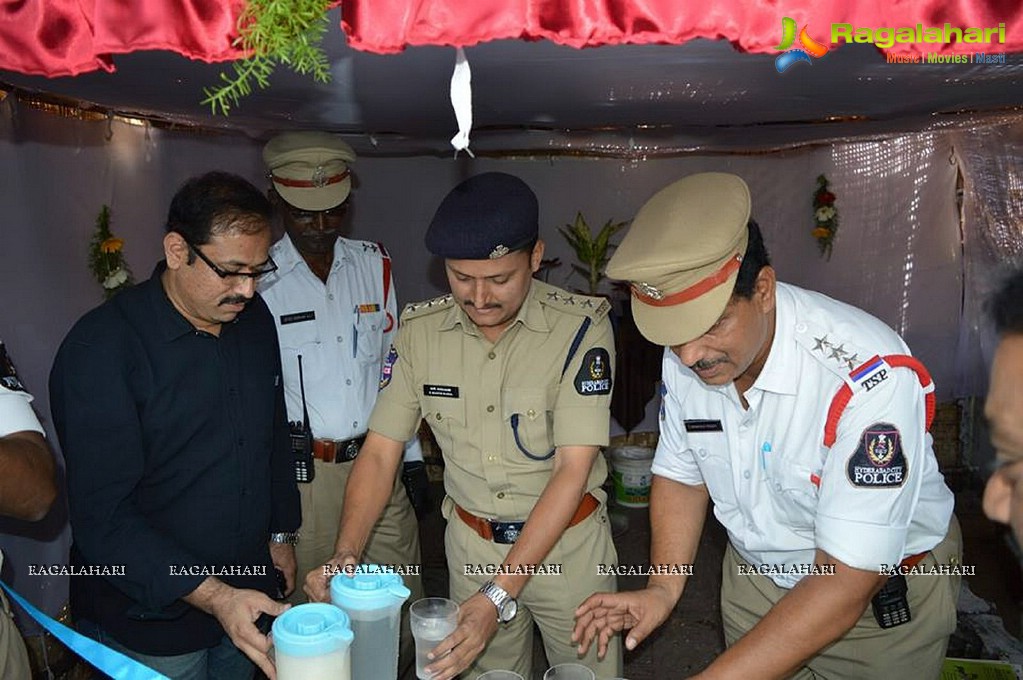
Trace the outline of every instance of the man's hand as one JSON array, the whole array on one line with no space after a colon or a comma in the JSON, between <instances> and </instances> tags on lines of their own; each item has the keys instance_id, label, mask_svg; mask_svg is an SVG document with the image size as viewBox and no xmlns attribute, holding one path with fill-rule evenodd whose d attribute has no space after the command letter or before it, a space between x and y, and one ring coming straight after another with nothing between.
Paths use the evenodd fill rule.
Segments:
<instances>
[{"instance_id":1,"label":"man's hand","mask_svg":"<svg viewBox=\"0 0 1023 680\"><path fill-rule=\"evenodd\" d=\"M342 550L336 554L325 564L315 568L305 575L304 591L311 602L331 602L330 582L335 574L348 573L353 573L355 568L359 565L359 556L352 550Z\"/></svg>"},{"instance_id":2,"label":"man's hand","mask_svg":"<svg viewBox=\"0 0 1023 680\"><path fill-rule=\"evenodd\" d=\"M642 590L613 593L596 593L585 600L575 611L576 623L571 640L578 643L578 652L585 655L595 638L598 644L598 658L604 659L610 638L619 631L631 630L624 643L628 650L632 650L654 630L664 622L672 612L677 598L666 589L653 584Z\"/></svg>"},{"instance_id":3,"label":"man's hand","mask_svg":"<svg viewBox=\"0 0 1023 680\"><path fill-rule=\"evenodd\" d=\"M447 637L438 643L429 656L432 661L425 669L433 680L450 680L469 667L497 632L498 626L496 609L493 603L478 592L459 606L458 628Z\"/></svg>"},{"instance_id":4,"label":"man's hand","mask_svg":"<svg viewBox=\"0 0 1023 680\"><path fill-rule=\"evenodd\" d=\"M256 629L255 622L263 612L275 617L287 610L290 606L275 601L259 591L234 588L210 576L183 599L189 603L214 616L232 641L245 655L255 663L270 680L276 680L275 667L268 655L271 645L270 638Z\"/></svg>"},{"instance_id":5,"label":"man's hand","mask_svg":"<svg viewBox=\"0 0 1023 680\"><path fill-rule=\"evenodd\" d=\"M274 568L279 570L284 574L286 585L284 592L281 593L282 597L287 597L293 592L296 586L295 581L296 577L297 565L295 553L295 546L287 543L279 543L271 541L269 544L269 548Z\"/></svg>"}]
</instances>

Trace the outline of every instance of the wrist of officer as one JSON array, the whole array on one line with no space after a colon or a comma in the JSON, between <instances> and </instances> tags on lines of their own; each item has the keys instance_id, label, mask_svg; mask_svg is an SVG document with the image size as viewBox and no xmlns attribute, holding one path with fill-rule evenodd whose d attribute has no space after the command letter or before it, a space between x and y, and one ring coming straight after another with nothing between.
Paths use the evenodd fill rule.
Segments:
<instances>
[{"instance_id":1,"label":"wrist of officer","mask_svg":"<svg viewBox=\"0 0 1023 680\"><path fill-rule=\"evenodd\" d=\"M300 536L300 532L296 531L290 532L275 532L270 534L270 542L276 544L296 545L298 543Z\"/></svg>"}]
</instances>

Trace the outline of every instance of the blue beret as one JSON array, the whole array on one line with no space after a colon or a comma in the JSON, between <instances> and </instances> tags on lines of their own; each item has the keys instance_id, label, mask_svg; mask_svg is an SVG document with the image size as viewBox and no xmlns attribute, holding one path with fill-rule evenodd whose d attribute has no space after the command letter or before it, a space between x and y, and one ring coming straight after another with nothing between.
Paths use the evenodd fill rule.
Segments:
<instances>
[{"instance_id":1,"label":"blue beret","mask_svg":"<svg viewBox=\"0 0 1023 680\"><path fill-rule=\"evenodd\" d=\"M521 179L505 173L491 172L474 176L457 185L444 199L438 208L426 232L425 245L430 252L440 257L452 259L493 259L526 246L538 238L538 201L532 190Z\"/></svg>"}]
</instances>

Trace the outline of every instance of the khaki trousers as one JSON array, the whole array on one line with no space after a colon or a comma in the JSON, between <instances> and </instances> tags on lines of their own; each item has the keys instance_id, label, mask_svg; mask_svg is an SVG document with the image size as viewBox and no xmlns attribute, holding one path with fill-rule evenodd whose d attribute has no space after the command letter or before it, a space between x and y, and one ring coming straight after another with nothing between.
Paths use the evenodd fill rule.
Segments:
<instances>
[{"instance_id":1,"label":"khaki trousers","mask_svg":"<svg viewBox=\"0 0 1023 680\"><path fill-rule=\"evenodd\" d=\"M825 648L791 677L800 680L821 679L836 680L903 678L917 680L934 680L939 678L949 638L956 628L956 607L961 577L957 575L906 575L911 622L892 628L879 628L869 605L854 627L843 637ZM726 644L730 646L757 624L788 591L762 575L739 575L739 564L746 564L729 543L723 560L721 603ZM953 515L946 537L918 565L923 568L939 565L962 565L962 541L958 522Z\"/></svg>"},{"instance_id":2,"label":"khaki trousers","mask_svg":"<svg viewBox=\"0 0 1023 680\"><path fill-rule=\"evenodd\" d=\"M616 576L598 574L598 564L617 564L617 555L612 539L605 505L601 504L591 515L575 526L567 529L548 555L545 565L561 565L561 574L539 574L532 576L518 598L518 613L511 622L499 625L498 632L474 663L461 677L470 680L489 670L511 670L527 678L533 678L533 621L539 626L548 660L551 665L570 662L580 663L592 669L599 680L615 678L622 676L621 636L612 637L605 657L601 662L596 659L596 644L580 659L571 640L575 610L589 595L599 591L613 592L617 590ZM495 568L503 562L511 546L484 540L453 512L454 503L447 497L443 505L444 516L448 519L445 542L452 600L461 603L468 599L492 576L478 573L466 574L466 565L473 571L491 564Z\"/></svg>"},{"instance_id":3,"label":"khaki trousers","mask_svg":"<svg viewBox=\"0 0 1023 680\"><path fill-rule=\"evenodd\" d=\"M298 485L300 495L302 516L301 536L296 547L297 574L298 586L288 601L295 604L307 601L301 586L307 573L319 567L332 557L339 528L345 488L355 461L333 464L314 459L315 475L311 483ZM400 478L401 468L399 464L390 499L372 533L362 556L362 563L394 565L421 565L418 528L418 523ZM403 606L399 666L399 677L413 664L415 651L408 620L408 608L412 602L424 596L421 575L403 575L403 581L412 593Z\"/></svg>"},{"instance_id":4,"label":"khaki trousers","mask_svg":"<svg viewBox=\"0 0 1023 680\"><path fill-rule=\"evenodd\" d=\"M7 598L0 591L0 680L26 680L31 678L31 674L27 652L22 638L14 622Z\"/></svg>"}]
</instances>

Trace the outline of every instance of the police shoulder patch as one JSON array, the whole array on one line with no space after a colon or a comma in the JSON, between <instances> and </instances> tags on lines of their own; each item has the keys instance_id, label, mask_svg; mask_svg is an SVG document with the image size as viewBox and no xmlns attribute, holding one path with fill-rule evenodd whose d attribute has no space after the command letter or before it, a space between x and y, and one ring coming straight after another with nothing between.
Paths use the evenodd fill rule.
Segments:
<instances>
[{"instance_id":1,"label":"police shoulder patch","mask_svg":"<svg viewBox=\"0 0 1023 680\"><path fill-rule=\"evenodd\" d=\"M398 354L392 343L381 369L381 373L378 390L382 390L390 383L394 365L398 358Z\"/></svg>"},{"instance_id":2,"label":"police shoulder patch","mask_svg":"<svg viewBox=\"0 0 1023 680\"><path fill-rule=\"evenodd\" d=\"M611 365L608 351L604 348L596 347L587 351L583 358L578 372L575 378L574 383L577 392L582 395L606 395L611 393L612 386Z\"/></svg>"},{"instance_id":3,"label":"police shoulder patch","mask_svg":"<svg viewBox=\"0 0 1023 680\"><path fill-rule=\"evenodd\" d=\"M0 384L9 390L25 392L27 391L19 379L12 361L8 355L4 344L0 341Z\"/></svg>"},{"instance_id":4,"label":"police shoulder patch","mask_svg":"<svg viewBox=\"0 0 1023 680\"><path fill-rule=\"evenodd\" d=\"M895 425L883 422L877 422L865 428L861 435L857 448L850 457L847 464L847 478L854 487L869 488L890 488L901 487L908 477L909 472L902 446L900 433Z\"/></svg>"}]
</instances>

